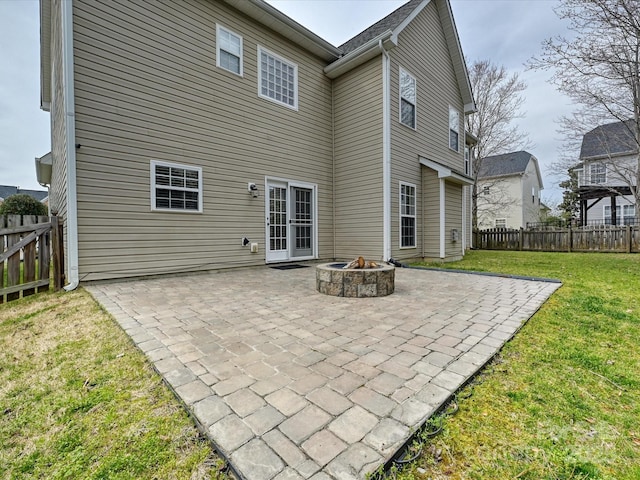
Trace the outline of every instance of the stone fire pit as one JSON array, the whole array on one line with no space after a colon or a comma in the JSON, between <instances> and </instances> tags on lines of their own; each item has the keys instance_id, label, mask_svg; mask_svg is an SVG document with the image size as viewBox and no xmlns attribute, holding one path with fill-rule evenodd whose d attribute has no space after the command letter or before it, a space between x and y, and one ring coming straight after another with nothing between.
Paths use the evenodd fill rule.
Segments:
<instances>
[{"instance_id":1,"label":"stone fire pit","mask_svg":"<svg viewBox=\"0 0 640 480\"><path fill-rule=\"evenodd\" d=\"M327 263L316 266L316 282L317 290L321 293L334 296L362 298L369 297L380 297L392 294L395 289L395 266L386 264L378 264L372 268L344 268L347 263Z\"/></svg>"}]
</instances>

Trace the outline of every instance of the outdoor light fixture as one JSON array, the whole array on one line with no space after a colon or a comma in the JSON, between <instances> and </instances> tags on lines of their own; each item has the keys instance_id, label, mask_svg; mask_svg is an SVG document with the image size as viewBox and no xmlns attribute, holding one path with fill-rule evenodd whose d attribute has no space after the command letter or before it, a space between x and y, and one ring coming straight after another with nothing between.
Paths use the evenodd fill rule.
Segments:
<instances>
[{"instance_id":1,"label":"outdoor light fixture","mask_svg":"<svg viewBox=\"0 0 640 480\"><path fill-rule=\"evenodd\" d=\"M248 185L248 190L252 195L255 198L257 198L259 193L257 185L255 183L249 182Z\"/></svg>"}]
</instances>

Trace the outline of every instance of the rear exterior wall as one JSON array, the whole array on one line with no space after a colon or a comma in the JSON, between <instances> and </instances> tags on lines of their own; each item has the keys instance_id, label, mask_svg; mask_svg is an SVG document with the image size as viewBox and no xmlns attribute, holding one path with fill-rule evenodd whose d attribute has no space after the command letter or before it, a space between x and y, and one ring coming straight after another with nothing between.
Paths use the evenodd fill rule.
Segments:
<instances>
[{"instance_id":1,"label":"rear exterior wall","mask_svg":"<svg viewBox=\"0 0 640 480\"><path fill-rule=\"evenodd\" d=\"M74 35L76 114L77 166L80 280L91 280L265 264L265 176L318 184L319 258L333 258L331 82L323 73L324 62L219 1L189 0L178 2L142 2L138 0L113 0L106 4L84 0L75 0L74 5ZM203 213L151 212L150 183L150 161L155 160L203 168ZM258 96L258 45L298 65L298 107L297 111ZM243 37L243 76L238 76L216 66L216 23ZM239 242L243 236L259 244L259 253L252 253ZM247 191L247 182L257 183L260 197L254 199Z\"/></svg>"}]
</instances>

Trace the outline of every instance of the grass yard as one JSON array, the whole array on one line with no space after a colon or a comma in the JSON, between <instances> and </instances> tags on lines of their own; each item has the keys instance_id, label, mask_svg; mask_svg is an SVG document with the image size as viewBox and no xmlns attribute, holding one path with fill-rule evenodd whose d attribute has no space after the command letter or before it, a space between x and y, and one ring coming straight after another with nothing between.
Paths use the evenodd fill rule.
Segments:
<instances>
[{"instance_id":1,"label":"grass yard","mask_svg":"<svg viewBox=\"0 0 640 480\"><path fill-rule=\"evenodd\" d=\"M0 305L0 478L23 479L194 479L221 478L220 465L208 443L202 439L180 405L149 364L111 317L102 310L83 289L68 293L47 293Z\"/></svg>"},{"instance_id":2,"label":"grass yard","mask_svg":"<svg viewBox=\"0 0 640 480\"><path fill-rule=\"evenodd\" d=\"M640 479L640 255L476 251L469 254L463 261L444 265L449 268L557 278L565 283L503 350L498 358L460 396L458 414L445 418L443 433L428 441L419 460L398 474L398 479L617 479Z\"/></svg>"}]
</instances>

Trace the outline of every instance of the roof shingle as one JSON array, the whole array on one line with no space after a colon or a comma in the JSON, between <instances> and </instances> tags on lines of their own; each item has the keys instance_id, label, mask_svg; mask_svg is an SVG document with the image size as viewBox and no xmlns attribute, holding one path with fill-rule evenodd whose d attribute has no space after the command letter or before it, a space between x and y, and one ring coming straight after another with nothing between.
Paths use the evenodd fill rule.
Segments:
<instances>
[{"instance_id":1,"label":"roof shingle","mask_svg":"<svg viewBox=\"0 0 640 480\"><path fill-rule=\"evenodd\" d=\"M584 135L581 147L580 159L584 159L596 157L607 157L613 155L618 155L628 153L630 154L638 152L638 146L633 134L633 120L628 120L624 122L616 122L599 126Z\"/></svg>"},{"instance_id":2,"label":"roof shingle","mask_svg":"<svg viewBox=\"0 0 640 480\"><path fill-rule=\"evenodd\" d=\"M483 178L524 174L528 164L533 155L525 151L518 151L505 154L490 156L482 159L479 170L478 178Z\"/></svg>"}]
</instances>

